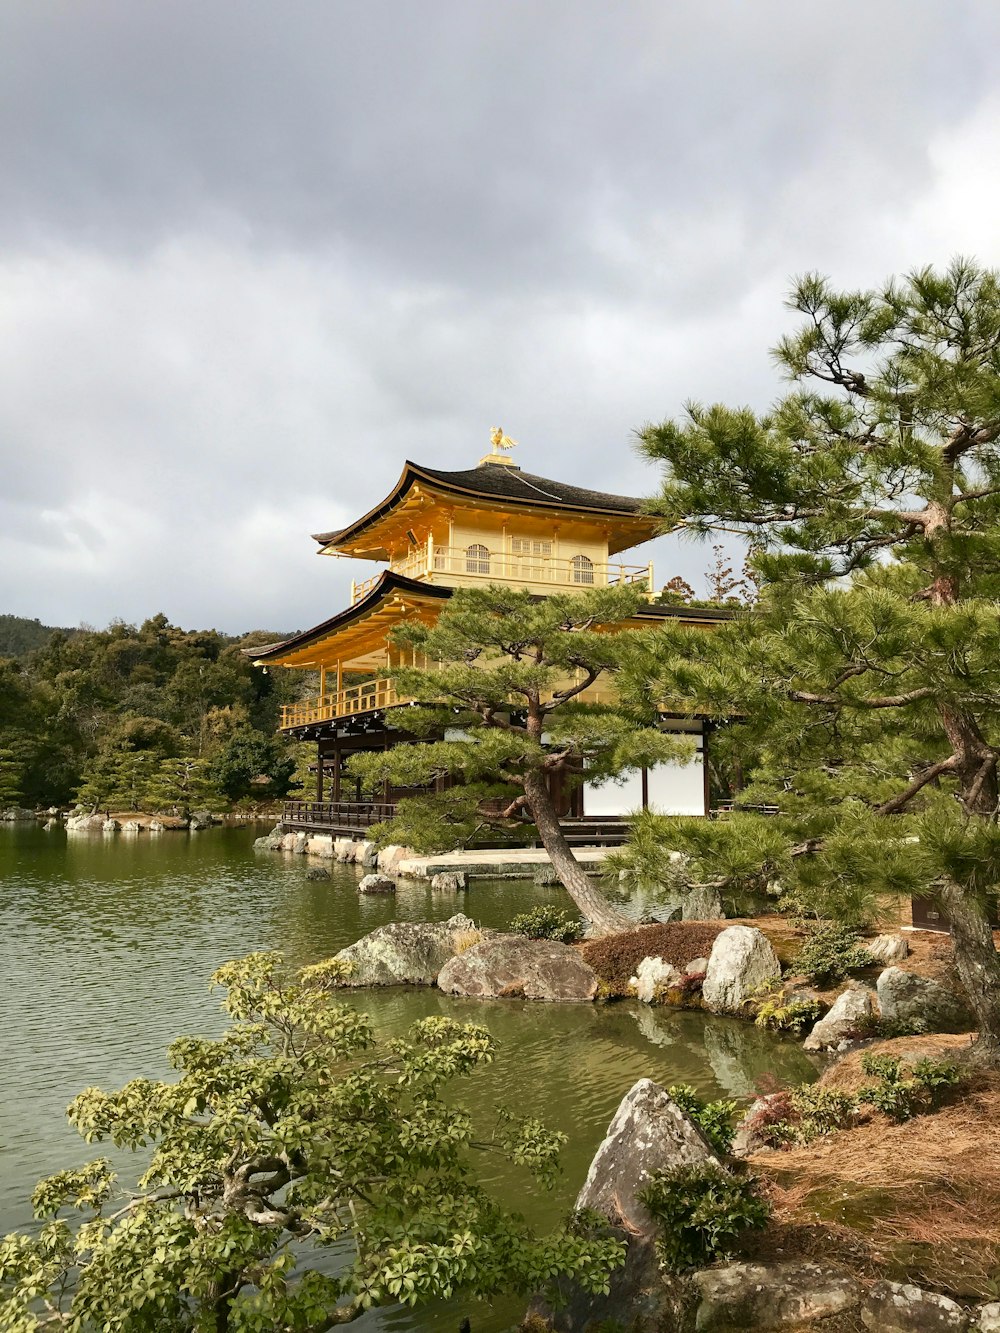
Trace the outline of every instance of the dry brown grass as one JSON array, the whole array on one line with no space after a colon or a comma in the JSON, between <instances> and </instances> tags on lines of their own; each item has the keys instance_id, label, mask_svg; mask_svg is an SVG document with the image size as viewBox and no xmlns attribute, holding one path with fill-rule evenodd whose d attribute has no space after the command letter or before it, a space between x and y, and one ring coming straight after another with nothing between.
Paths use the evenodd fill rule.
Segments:
<instances>
[{"instance_id":1,"label":"dry brown grass","mask_svg":"<svg viewBox=\"0 0 1000 1333\"><path fill-rule=\"evenodd\" d=\"M454 931L451 935L451 941L456 955L461 954L484 940L482 932L476 928L465 928Z\"/></svg>"},{"instance_id":2,"label":"dry brown grass","mask_svg":"<svg viewBox=\"0 0 1000 1333\"><path fill-rule=\"evenodd\" d=\"M857 1126L783 1152L761 1154L750 1160L767 1182L775 1206L776 1232L793 1251L820 1237L846 1260L861 1239L869 1257L862 1263L855 1253L849 1265L864 1277L876 1271L925 1283L956 1295L995 1299L1000 1290L1000 1073L972 1072L955 1099L936 1111L899 1125L872 1111ZM968 1037L922 1036L879 1043L868 1050L903 1055L908 1059L961 1057L969 1042ZM835 1065L820 1081L827 1086L854 1092L865 1082L860 1052L853 1052Z\"/></svg>"}]
</instances>

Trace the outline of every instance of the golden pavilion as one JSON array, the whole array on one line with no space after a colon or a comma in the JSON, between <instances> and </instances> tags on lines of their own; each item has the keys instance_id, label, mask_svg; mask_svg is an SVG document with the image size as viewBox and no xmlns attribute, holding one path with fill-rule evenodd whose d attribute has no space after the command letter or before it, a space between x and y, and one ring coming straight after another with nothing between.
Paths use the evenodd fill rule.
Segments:
<instances>
[{"instance_id":1,"label":"golden pavilion","mask_svg":"<svg viewBox=\"0 0 1000 1333\"><path fill-rule=\"evenodd\" d=\"M318 695L283 708L282 731L317 745L315 801L289 802L284 815L286 826L349 833L390 815L403 790L385 790L380 801L365 800L343 771L347 758L356 751L386 748L410 740L400 711L409 701L398 696L390 673L400 663L424 664L390 640L391 630L405 620L433 621L454 589L490 583L510 584L541 595L641 581L649 599L622 632L674 618L707 626L729 616L725 609L695 608L655 600L653 564L623 562L620 557L656 536L658 520L644 511L642 500L593 490L521 471L507 452L514 442L495 429L492 450L473 469L445 471L407 461L396 484L386 497L346 528L314 535L320 554L373 562L383 568L351 585L351 605L312 628L254 652L256 665L318 673ZM695 716L662 712L661 726L690 735L697 743L697 758L688 764L662 764L606 786L579 783L552 793L575 842L602 833L636 808L653 806L666 813L707 814L706 724ZM610 686L600 680L580 699L593 702L611 701Z\"/></svg>"}]
</instances>

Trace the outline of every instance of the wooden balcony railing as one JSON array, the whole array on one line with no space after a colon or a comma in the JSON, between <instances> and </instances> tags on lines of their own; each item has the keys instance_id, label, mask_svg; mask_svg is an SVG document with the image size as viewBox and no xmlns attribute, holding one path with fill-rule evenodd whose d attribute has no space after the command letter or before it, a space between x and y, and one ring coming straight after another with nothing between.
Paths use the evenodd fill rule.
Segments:
<instances>
[{"instance_id":1,"label":"wooden balcony railing","mask_svg":"<svg viewBox=\"0 0 1000 1333\"><path fill-rule=\"evenodd\" d=\"M316 698L282 707L281 729L285 729L348 717L387 708L404 701L398 698L392 681L379 678L341 690L325 694Z\"/></svg>"},{"instance_id":2,"label":"wooden balcony railing","mask_svg":"<svg viewBox=\"0 0 1000 1333\"><path fill-rule=\"evenodd\" d=\"M458 547L436 546L429 541L406 558L392 562L391 569L395 572L416 580L448 582L452 578L513 583L526 586L542 586L583 591L590 587L644 582L650 591L653 587L653 564L633 565L616 562L594 562L580 555L565 557L489 550L484 546ZM363 599L377 583L380 573L360 582L352 583L352 606Z\"/></svg>"},{"instance_id":3,"label":"wooden balcony railing","mask_svg":"<svg viewBox=\"0 0 1000 1333\"><path fill-rule=\"evenodd\" d=\"M291 729L316 723L336 720L405 704L410 700L399 695L392 679L373 679L362 684L282 707L281 729ZM612 705L618 701L612 681L599 681L577 696L579 702Z\"/></svg>"}]
</instances>

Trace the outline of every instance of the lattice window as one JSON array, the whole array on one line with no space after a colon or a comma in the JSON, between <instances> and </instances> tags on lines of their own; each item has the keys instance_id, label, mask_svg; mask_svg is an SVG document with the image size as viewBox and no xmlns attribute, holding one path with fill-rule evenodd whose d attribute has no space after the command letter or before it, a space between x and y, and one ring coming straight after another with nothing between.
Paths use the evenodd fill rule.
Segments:
<instances>
[{"instance_id":1,"label":"lattice window","mask_svg":"<svg viewBox=\"0 0 1000 1333\"><path fill-rule=\"evenodd\" d=\"M592 560L584 554L578 554L571 559L572 581L578 584L594 584L594 568Z\"/></svg>"},{"instance_id":2,"label":"lattice window","mask_svg":"<svg viewBox=\"0 0 1000 1333\"><path fill-rule=\"evenodd\" d=\"M518 555L550 556L552 552L552 542L548 540L540 540L525 538L511 537L511 554Z\"/></svg>"},{"instance_id":3,"label":"lattice window","mask_svg":"<svg viewBox=\"0 0 1000 1333\"><path fill-rule=\"evenodd\" d=\"M466 572L474 574L490 574L490 551L486 546L477 543L469 546L466 551Z\"/></svg>"}]
</instances>

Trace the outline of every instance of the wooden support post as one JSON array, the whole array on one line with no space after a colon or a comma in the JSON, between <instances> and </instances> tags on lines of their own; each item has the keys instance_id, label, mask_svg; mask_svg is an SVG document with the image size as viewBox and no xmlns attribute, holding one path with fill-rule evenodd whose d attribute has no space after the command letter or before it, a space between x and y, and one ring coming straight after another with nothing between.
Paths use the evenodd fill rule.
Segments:
<instances>
[{"instance_id":1,"label":"wooden support post","mask_svg":"<svg viewBox=\"0 0 1000 1333\"><path fill-rule=\"evenodd\" d=\"M641 788L642 810L648 809L649 797L648 770L644 765L641 770Z\"/></svg>"},{"instance_id":2,"label":"wooden support post","mask_svg":"<svg viewBox=\"0 0 1000 1333\"><path fill-rule=\"evenodd\" d=\"M703 799L704 813L706 817L710 814L711 804L711 790L709 764L709 724L706 720L702 725L702 745L701 749L703 772Z\"/></svg>"},{"instance_id":3,"label":"wooden support post","mask_svg":"<svg viewBox=\"0 0 1000 1333\"><path fill-rule=\"evenodd\" d=\"M316 792L316 801L320 804L323 800L323 764L322 741L317 738L317 769Z\"/></svg>"},{"instance_id":4,"label":"wooden support post","mask_svg":"<svg viewBox=\"0 0 1000 1333\"><path fill-rule=\"evenodd\" d=\"M333 787L333 800L338 803L341 799L341 754L339 734L335 732L334 743L334 764Z\"/></svg>"}]
</instances>

